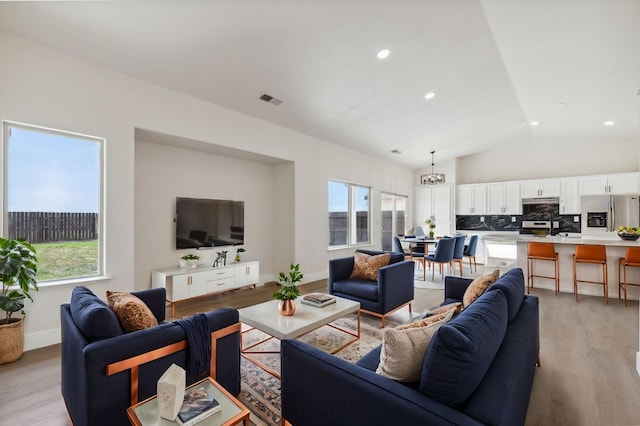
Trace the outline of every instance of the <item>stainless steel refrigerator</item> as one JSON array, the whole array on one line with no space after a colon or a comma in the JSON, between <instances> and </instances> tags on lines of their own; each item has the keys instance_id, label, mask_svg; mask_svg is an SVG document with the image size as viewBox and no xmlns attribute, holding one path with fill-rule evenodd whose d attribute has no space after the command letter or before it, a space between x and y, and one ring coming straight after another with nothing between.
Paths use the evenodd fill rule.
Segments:
<instances>
[{"instance_id":1,"label":"stainless steel refrigerator","mask_svg":"<svg viewBox=\"0 0 640 426\"><path fill-rule=\"evenodd\" d=\"M640 201L638 195L613 195L608 197L607 214L607 231L612 232L616 232L619 226L634 227L640 227Z\"/></svg>"}]
</instances>

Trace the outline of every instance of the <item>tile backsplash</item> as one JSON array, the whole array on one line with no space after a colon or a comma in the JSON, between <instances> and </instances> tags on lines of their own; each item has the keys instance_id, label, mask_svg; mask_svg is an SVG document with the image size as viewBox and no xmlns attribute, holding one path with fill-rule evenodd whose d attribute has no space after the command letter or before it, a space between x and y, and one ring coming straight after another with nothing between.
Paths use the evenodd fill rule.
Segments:
<instances>
[{"instance_id":1,"label":"tile backsplash","mask_svg":"<svg viewBox=\"0 0 640 426\"><path fill-rule=\"evenodd\" d=\"M523 220L541 220L538 218L526 218L522 215L456 215L456 230L481 231L519 231ZM559 228L558 232L565 233L581 233L581 228L580 215L565 215L555 214L553 220L559 222ZM579 222L573 222L577 216Z\"/></svg>"}]
</instances>

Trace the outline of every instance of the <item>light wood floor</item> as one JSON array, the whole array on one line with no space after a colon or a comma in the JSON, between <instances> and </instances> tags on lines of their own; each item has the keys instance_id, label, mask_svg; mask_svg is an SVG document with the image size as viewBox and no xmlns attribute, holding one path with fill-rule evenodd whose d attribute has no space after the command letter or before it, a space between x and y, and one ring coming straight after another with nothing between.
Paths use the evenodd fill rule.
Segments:
<instances>
[{"instance_id":1,"label":"light wood floor","mask_svg":"<svg viewBox=\"0 0 640 426\"><path fill-rule=\"evenodd\" d=\"M562 293L555 296L552 291L535 289L531 291L540 297L541 356L542 367L537 369L526 425L640 425L640 381L635 369L635 355L638 350L638 302L633 300L626 309L617 299L611 299L608 307L600 297L582 296L577 304L572 294ZM27 352L21 359L11 364L0 366L0 425L68 425L65 407L60 394L60 345L49 347ZM271 292L277 288L274 282L253 289L249 288L226 294L177 304L176 316L180 317L222 306L244 307L270 299ZM442 290L415 289L414 313L439 304L442 299ZM323 291L326 287L326 280L301 285L302 292ZM409 320L408 309L403 309L392 316L399 321Z\"/></svg>"}]
</instances>

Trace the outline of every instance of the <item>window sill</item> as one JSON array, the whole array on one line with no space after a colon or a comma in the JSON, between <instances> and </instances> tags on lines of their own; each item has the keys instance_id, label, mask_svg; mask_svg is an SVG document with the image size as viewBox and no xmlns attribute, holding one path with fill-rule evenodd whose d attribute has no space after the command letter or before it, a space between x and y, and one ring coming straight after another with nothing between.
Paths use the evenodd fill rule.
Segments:
<instances>
[{"instance_id":1,"label":"window sill","mask_svg":"<svg viewBox=\"0 0 640 426\"><path fill-rule=\"evenodd\" d=\"M50 287L75 286L87 283L93 283L103 281L111 280L113 278L110 276L106 276L102 275L100 276L96 276L55 280L45 281L37 283L39 289Z\"/></svg>"}]
</instances>

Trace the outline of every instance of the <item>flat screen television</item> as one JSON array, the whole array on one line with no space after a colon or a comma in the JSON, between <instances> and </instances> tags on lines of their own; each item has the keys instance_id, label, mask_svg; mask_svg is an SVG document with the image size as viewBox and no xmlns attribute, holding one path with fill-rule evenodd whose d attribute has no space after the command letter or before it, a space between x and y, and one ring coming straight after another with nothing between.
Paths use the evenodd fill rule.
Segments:
<instances>
[{"instance_id":1,"label":"flat screen television","mask_svg":"<svg viewBox=\"0 0 640 426\"><path fill-rule=\"evenodd\" d=\"M240 201L176 197L176 249L202 248L220 246L239 245L244 244L244 202Z\"/></svg>"}]
</instances>

